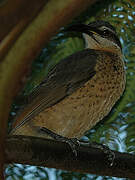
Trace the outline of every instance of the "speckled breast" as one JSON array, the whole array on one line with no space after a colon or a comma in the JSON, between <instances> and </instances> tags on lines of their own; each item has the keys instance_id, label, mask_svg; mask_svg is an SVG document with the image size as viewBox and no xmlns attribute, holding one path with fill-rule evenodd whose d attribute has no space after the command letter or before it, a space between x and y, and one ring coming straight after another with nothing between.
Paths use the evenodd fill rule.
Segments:
<instances>
[{"instance_id":1,"label":"speckled breast","mask_svg":"<svg viewBox=\"0 0 135 180\"><path fill-rule=\"evenodd\" d=\"M93 78L88 81L79 89L71 95L66 98L50 108L46 109L37 116L36 116L32 122L31 121L22 127L27 130L29 129L29 132L26 132L26 134L37 136L44 136L44 135L36 132L32 127L35 126L43 126L51 130L60 135L68 137L76 137L78 138L84 135L84 133L95 125L99 121L103 119L110 111L113 106L123 93L125 86L125 77L124 64L122 59L117 54L105 55L99 58L95 68L96 72ZM15 133L21 134L21 128Z\"/></svg>"}]
</instances>

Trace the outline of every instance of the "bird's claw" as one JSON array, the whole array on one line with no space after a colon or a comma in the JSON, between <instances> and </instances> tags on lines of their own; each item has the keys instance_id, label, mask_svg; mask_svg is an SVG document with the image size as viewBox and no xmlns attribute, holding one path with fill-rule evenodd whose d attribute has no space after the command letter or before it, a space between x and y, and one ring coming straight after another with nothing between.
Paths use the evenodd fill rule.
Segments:
<instances>
[{"instance_id":1,"label":"bird's claw","mask_svg":"<svg viewBox=\"0 0 135 180\"><path fill-rule=\"evenodd\" d=\"M68 143L71 148L73 153L74 153L75 156L77 156L77 152L76 147L80 145L80 143L78 139L76 138L68 138L55 133L52 131L44 127L40 127L40 129L39 130L43 133L45 133L49 136L58 141L64 142Z\"/></svg>"},{"instance_id":2,"label":"bird's claw","mask_svg":"<svg viewBox=\"0 0 135 180\"><path fill-rule=\"evenodd\" d=\"M114 162L115 157L115 153L110 149L106 146L105 145L94 142L84 141L85 140L81 140L80 139L79 144L85 146L99 149L103 151L107 156L107 161L110 167L112 167Z\"/></svg>"},{"instance_id":3,"label":"bird's claw","mask_svg":"<svg viewBox=\"0 0 135 180\"><path fill-rule=\"evenodd\" d=\"M87 141L78 140L77 138L71 138L65 137L55 133L52 131L44 127L37 127L37 130L48 135L49 136L58 141L65 142L70 146L74 155L77 156L77 146L83 145L85 146L89 146L95 148L97 148L101 150L107 155L107 159L109 163L109 166L113 166L114 161L115 157L115 153L106 146L105 145L94 142L91 143Z\"/></svg>"},{"instance_id":4,"label":"bird's claw","mask_svg":"<svg viewBox=\"0 0 135 180\"><path fill-rule=\"evenodd\" d=\"M105 145L94 142L89 144L91 145L90 146L94 147L95 148L101 149L107 156L107 159L110 167L111 166L112 168L114 161L115 157L115 153L110 149L106 146Z\"/></svg>"}]
</instances>

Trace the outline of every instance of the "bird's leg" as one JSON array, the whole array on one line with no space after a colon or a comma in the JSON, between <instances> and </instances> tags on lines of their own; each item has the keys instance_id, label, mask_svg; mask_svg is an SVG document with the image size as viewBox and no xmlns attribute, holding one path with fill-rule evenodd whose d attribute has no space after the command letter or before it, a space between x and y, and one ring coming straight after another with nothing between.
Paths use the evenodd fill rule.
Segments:
<instances>
[{"instance_id":1,"label":"bird's leg","mask_svg":"<svg viewBox=\"0 0 135 180\"><path fill-rule=\"evenodd\" d=\"M76 138L68 138L55 133L55 132L52 131L44 127L35 126L37 127L35 127L41 134L41 132L44 133L54 139L58 141L60 141L68 143L72 150L72 151L75 155L76 156L77 156L77 152L76 147L81 145L86 146L93 147L91 148L96 148L101 150L107 155L107 159L109 162L109 166L112 166L115 158L115 153L106 146L105 145L94 142L84 141L86 140L80 140Z\"/></svg>"},{"instance_id":2,"label":"bird's leg","mask_svg":"<svg viewBox=\"0 0 135 180\"><path fill-rule=\"evenodd\" d=\"M52 131L44 127L37 127L39 131L46 134L56 140L59 141L65 142L69 144L72 150L75 155L76 157L77 155L76 146L78 146L80 144L78 139L76 138L68 138L55 133L55 132Z\"/></svg>"}]
</instances>

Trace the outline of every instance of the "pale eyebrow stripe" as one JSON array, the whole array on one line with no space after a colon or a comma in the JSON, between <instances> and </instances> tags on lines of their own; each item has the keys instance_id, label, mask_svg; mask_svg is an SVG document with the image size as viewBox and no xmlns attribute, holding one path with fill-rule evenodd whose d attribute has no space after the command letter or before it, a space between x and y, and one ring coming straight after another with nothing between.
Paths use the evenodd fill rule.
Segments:
<instances>
[{"instance_id":1,"label":"pale eyebrow stripe","mask_svg":"<svg viewBox=\"0 0 135 180\"><path fill-rule=\"evenodd\" d=\"M103 26L99 28L101 30L106 29L104 30L108 30L115 34L115 32L111 29L105 26Z\"/></svg>"}]
</instances>

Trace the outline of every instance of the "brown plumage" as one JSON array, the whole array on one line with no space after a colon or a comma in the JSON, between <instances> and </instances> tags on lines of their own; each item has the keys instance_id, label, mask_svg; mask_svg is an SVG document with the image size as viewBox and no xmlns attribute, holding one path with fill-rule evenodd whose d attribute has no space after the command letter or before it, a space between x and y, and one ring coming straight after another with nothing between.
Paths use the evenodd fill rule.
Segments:
<instances>
[{"instance_id":1,"label":"brown plumage","mask_svg":"<svg viewBox=\"0 0 135 180\"><path fill-rule=\"evenodd\" d=\"M113 106L120 97L124 90L125 86L125 77L124 64L122 59L121 46L115 31L113 27L109 23L102 21L98 21L85 25L75 25L68 29L75 30L76 27L78 32L79 31L86 33L84 36L87 43L87 49L76 53L63 60L50 71L47 77L33 92L29 97L28 102L25 108L19 112L15 120L15 123L11 134L18 134L34 136L46 137L44 134L37 131L36 127L45 127L63 136L72 138L75 137L79 138L84 135L84 133L95 125L99 121L103 119L110 111Z\"/></svg>"}]
</instances>

